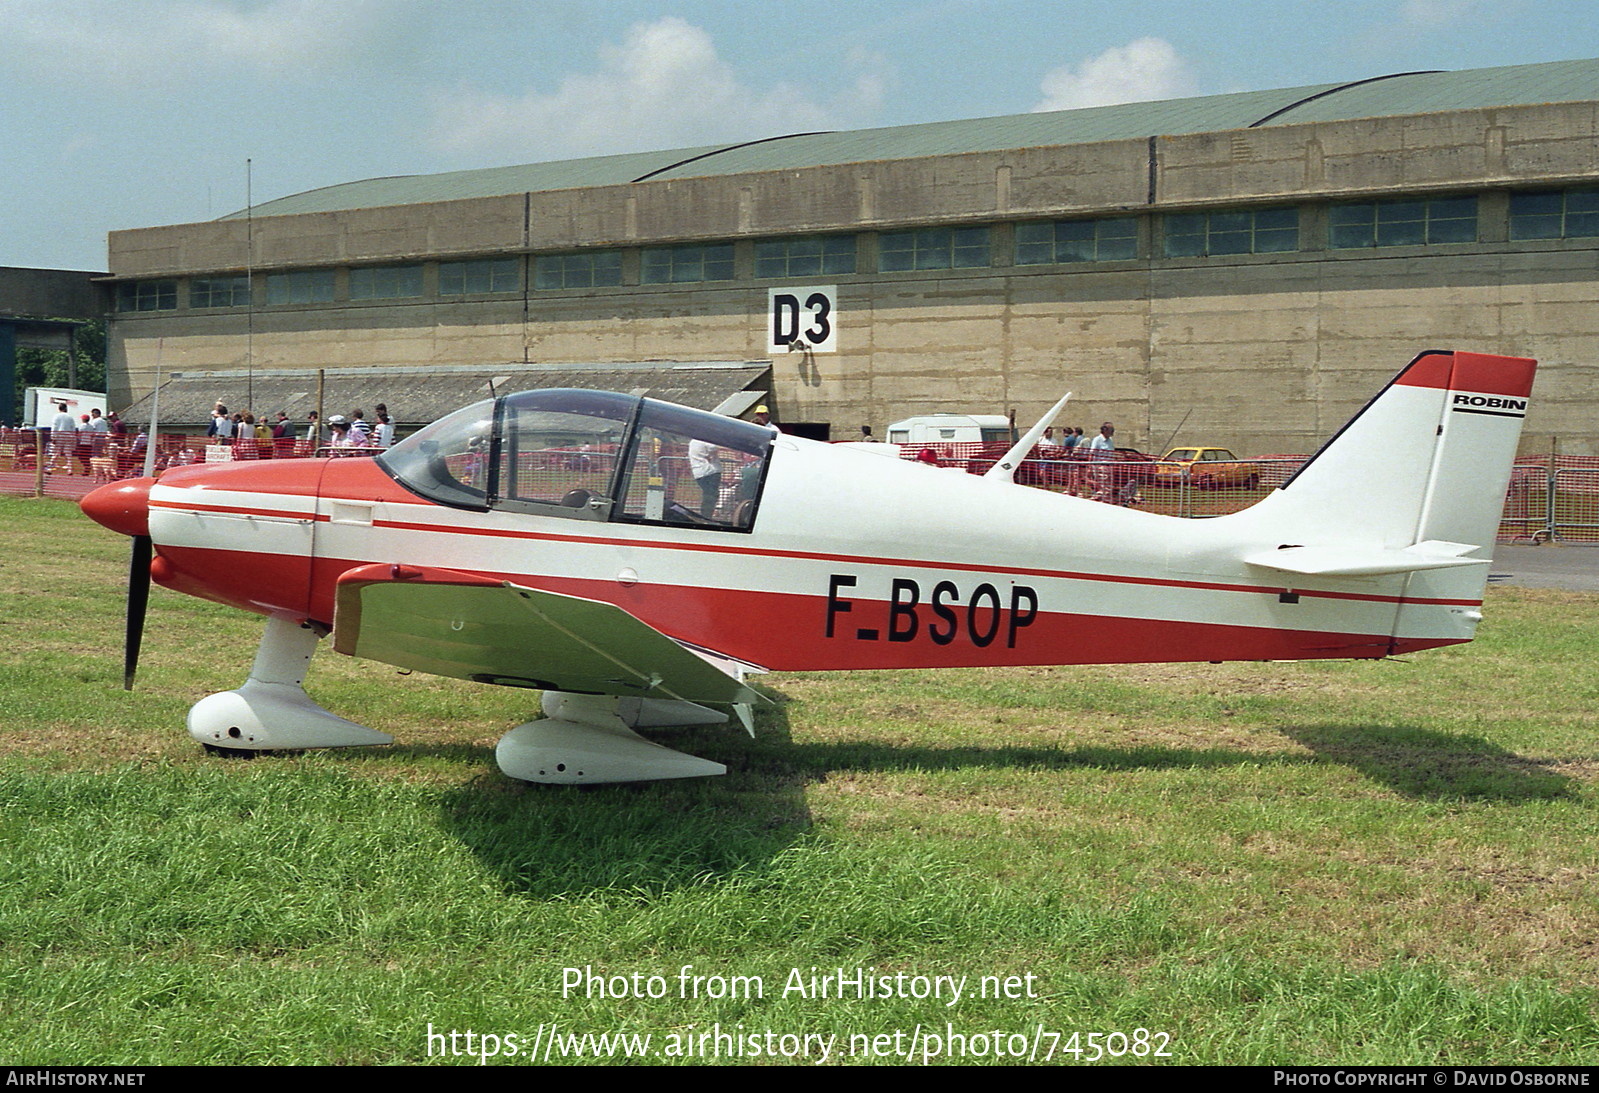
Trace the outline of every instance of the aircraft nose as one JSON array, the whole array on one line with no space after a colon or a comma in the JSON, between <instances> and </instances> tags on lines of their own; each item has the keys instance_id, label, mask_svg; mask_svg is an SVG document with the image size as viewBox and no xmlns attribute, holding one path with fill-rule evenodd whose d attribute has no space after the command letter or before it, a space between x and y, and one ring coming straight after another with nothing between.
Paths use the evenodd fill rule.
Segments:
<instances>
[{"instance_id":1,"label":"aircraft nose","mask_svg":"<svg viewBox=\"0 0 1599 1093\"><path fill-rule=\"evenodd\" d=\"M114 482L97 488L81 499L80 508L87 516L111 530L133 537L149 537L148 509L150 490L156 479L145 477Z\"/></svg>"}]
</instances>

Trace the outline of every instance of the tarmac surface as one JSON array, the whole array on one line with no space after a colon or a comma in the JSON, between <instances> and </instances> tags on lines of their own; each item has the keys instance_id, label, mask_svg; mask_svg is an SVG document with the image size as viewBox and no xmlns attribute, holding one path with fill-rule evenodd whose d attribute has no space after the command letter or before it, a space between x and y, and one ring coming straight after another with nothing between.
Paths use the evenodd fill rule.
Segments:
<instances>
[{"instance_id":1,"label":"tarmac surface","mask_svg":"<svg viewBox=\"0 0 1599 1093\"><path fill-rule=\"evenodd\" d=\"M1536 546L1499 544L1496 548L1489 578L1490 584L1589 592L1599 592L1599 545L1564 546L1558 545L1540 545Z\"/></svg>"}]
</instances>

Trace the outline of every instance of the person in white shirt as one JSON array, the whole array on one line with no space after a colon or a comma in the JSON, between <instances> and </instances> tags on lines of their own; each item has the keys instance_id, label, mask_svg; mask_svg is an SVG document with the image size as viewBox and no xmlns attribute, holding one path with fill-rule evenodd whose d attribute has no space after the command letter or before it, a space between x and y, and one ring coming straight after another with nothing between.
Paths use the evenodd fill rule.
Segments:
<instances>
[{"instance_id":1,"label":"person in white shirt","mask_svg":"<svg viewBox=\"0 0 1599 1093\"><path fill-rule=\"evenodd\" d=\"M1113 439L1114 425L1107 421L1102 424L1099 434L1094 437L1089 445L1089 459L1103 464L1094 469L1095 490L1091 499L1098 501L1111 501L1115 494L1114 469L1110 464L1115 458L1116 451Z\"/></svg>"},{"instance_id":2,"label":"person in white shirt","mask_svg":"<svg viewBox=\"0 0 1599 1093\"><path fill-rule=\"evenodd\" d=\"M71 453L76 441L76 422L64 403L59 405L59 411L52 423L51 442L51 461L48 469L54 471L59 461L70 472Z\"/></svg>"},{"instance_id":3,"label":"person in white shirt","mask_svg":"<svg viewBox=\"0 0 1599 1093\"><path fill-rule=\"evenodd\" d=\"M691 474L702 493L702 514L708 518L713 516L718 504L723 469L718 454L718 446L711 442L697 439L691 441L687 449Z\"/></svg>"},{"instance_id":4,"label":"person in white shirt","mask_svg":"<svg viewBox=\"0 0 1599 1093\"><path fill-rule=\"evenodd\" d=\"M88 438L93 456L100 456L104 454L110 440L111 430L109 421L103 416L99 407L90 410L90 419L87 425Z\"/></svg>"}]
</instances>

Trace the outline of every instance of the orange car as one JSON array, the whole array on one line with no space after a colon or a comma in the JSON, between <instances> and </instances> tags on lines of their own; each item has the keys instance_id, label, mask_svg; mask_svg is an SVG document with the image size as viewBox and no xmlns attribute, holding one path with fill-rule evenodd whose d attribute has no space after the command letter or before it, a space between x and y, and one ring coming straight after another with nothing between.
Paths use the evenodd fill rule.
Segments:
<instances>
[{"instance_id":1,"label":"orange car","mask_svg":"<svg viewBox=\"0 0 1599 1093\"><path fill-rule=\"evenodd\" d=\"M1212 447L1186 447L1173 449L1164 456L1156 468L1156 483L1174 487L1180 484L1186 472L1190 486L1203 489L1238 488L1255 489L1259 484L1259 473L1253 465L1241 461L1228 449Z\"/></svg>"}]
</instances>

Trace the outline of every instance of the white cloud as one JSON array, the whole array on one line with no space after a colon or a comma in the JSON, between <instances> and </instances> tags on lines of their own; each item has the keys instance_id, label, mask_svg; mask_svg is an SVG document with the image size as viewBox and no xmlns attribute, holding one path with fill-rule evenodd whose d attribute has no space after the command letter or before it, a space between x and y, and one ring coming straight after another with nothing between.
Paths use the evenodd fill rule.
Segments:
<instances>
[{"instance_id":1,"label":"white cloud","mask_svg":"<svg viewBox=\"0 0 1599 1093\"><path fill-rule=\"evenodd\" d=\"M1170 43L1158 38L1146 37L1106 50L1075 65L1063 65L1048 72L1041 82L1042 100L1032 109L1036 112L1175 98L1195 93L1196 86L1188 64Z\"/></svg>"},{"instance_id":2,"label":"white cloud","mask_svg":"<svg viewBox=\"0 0 1599 1093\"><path fill-rule=\"evenodd\" d=\"M386 36L390 15L409 0L163 0L0 0L0 69L40 82L93 80L113 93L118 89L171 85L207 73L305 74L314 69L341 68L364 53L372 38Z\"/></svg>"},{"instance_id":3,"label":"white cloud","mask_svg":"<svg viewBox=\"0 0 1599 1093\"><path fill-rule=\"evenodd\" d=\"M858 59L861 74L850 87L827 103L818 103L797 86L779 81L764 88L749 87L718 54L708 32L674 16L632 25L621 43L603 45L593 72L565 77L554 91L506 95L464 87L436 95L430 141L438 148L455 154L494 151L501 160L528 157L544 159L651 149L778 135L782 133L838 128L842 120L872 113L880 102L884 83L877 58Z\"/></svg>"}]
</instances>

